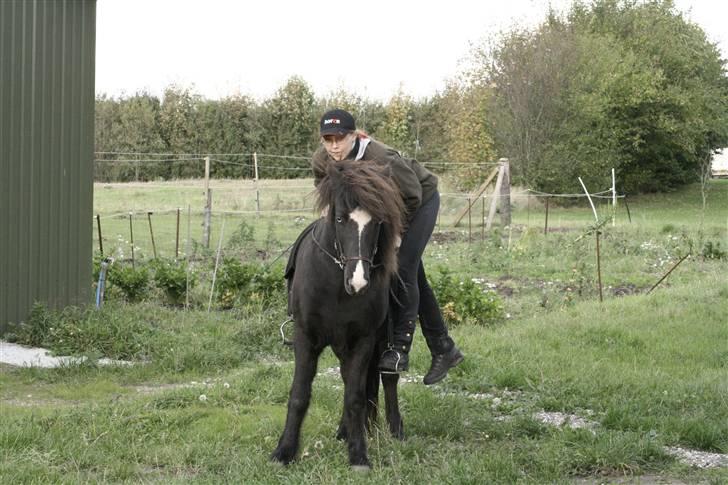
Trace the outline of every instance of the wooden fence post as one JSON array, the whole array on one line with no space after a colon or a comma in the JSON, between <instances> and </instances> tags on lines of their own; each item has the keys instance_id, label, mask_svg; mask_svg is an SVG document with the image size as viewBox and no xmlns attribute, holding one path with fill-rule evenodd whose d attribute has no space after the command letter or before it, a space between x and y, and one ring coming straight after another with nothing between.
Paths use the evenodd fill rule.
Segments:
<instances>
[{"instance_id":1,"label":"wooden fence post","mask_svg":"<svg viewBox=\"0 0 728 485\"><path fill-rule=\"evenodd\" d=\"M210 248L211 226L212 198L212 189L207 189L207 198L204 212L203 223L203 242L206 248Z\"/></svg>"},{"instance_id":2,"label":"wooden fence post","mask_svg":"<svg viewBox=\"0 0 728 485\"><path fill-rule=\"evenodd\" d=\"M180 219L180 209L178 206L177 210L176 221L176 233L175 254L175 260L178 259L179 253L179 241Z\"/></svg>"},{"instance_id":3,"label":"wooden fence post","mask_svg":"<svg viewBox=\"0 0 728 485\"><path fill-rule=\"evenodd\" d=\"M632 220L631 219L631 214L627 201L627 195L625 192L624 198L624 202L627 212L629 222L631 225Z\"/></svg>"},{"instance_id":4,"label":"wooden fence post","mask_svg":"<svg viewBox=\"0 0 728 485\"><path fill-rule=\"evenodd\" d=\"M480 196L484 194L488 186L491 182L500 172L499 167L495 167L480 187L476 191L469 194L469 198L474 204ZM471 208L469 204L460 210L456 213L453 225L455 227L457 227L459 223L466 214Z\"/></svg>"},{"instance_id":5,"label":"wooden fence post","mask_svg":"<svg viewBox=\"0 0 728 485\"><path fill-rule=\"evenodd\" d=\"M468 204L468 243L470 244L472 241L472 229L471 210L472 206L470 197L469 196L467 200Z\"/></svg>"},{"instance_id":6,"label":"wooden fence post","mask_svg":"<svg viewBox=\"0 0 728 485\"><path fill-rule=\"evenodd\" d=\"M132 267L135 268L134 246L133 227L132 223L132 219L133 213L131 212L130 211L129 216L130 235L131 251Z\"/></svg>"},{"instance_id":7,"label":"wooden fence post","mask_svg":"<svg viewBox=\"0 0 728 485\"><path fill-rule=\"evenodd\" d=\"M101 228L100 215L98 214L96 215L97 223L98 235L100 252L102 259L104 255L103 247L102 238L102 232Z\"/></svg>"},{"instance_id":8,"label":"wooden fence post","mask_svg":"<svg viewBox=\"0 0 728 485\"><path fill-rule=\"evenodd\" d=\"M501 188L503 182L504 174L505 169L503 164L499 165L495 188L493 194L493 199L491 202L488 218L486 224L486 231L489 231L491 229L492 223L496 210L497 203L499 198L500 198Z\"/></svg>"},{"instance_id":9,"label":"wooden fence post","mask_svg":"<svg viewBox=\"0 0 728 485\"><path fill-rule=\"evenodd\" d=\"M615 170L616 169L612 168L612 188L611 186L612 194L612 226L615 227L616 225L616 205L617 201L616 194L616 183Z\"/></svg>"},{"instance_id":10,"label":"wooden fence post","mask_svg":"<svg viewBox=\"0 0 728 485\"><path fill-rule=\"evenodd\" d=\"M155 242L153 232L151 217L152 213L153 212L149 211L147 213L148 217L148 221L150 233L151 241L153 249L154 258L157 259L157 255Z\"/></svg>"},{"instance_id":11,"label":"wooden fence post","mask_svg":"<svg viewBox=\"0 0 728 485\"><path fill-rule=\"evenodd\" d=\"M204 185L206 201L203 218L203 243L207 249L209 248L211 227L211 209L212 201L211 190L209 186L210 158L208 155L205 159L205 176Z\"/></svg>"},{"instance_id":12,"label":"wooden fence post","mask_svg":"<svg viewBox=\"0 0 728 485\"><path fill-rule=\"evenodd\" d=\"M511 226L511 204L510 197L511 193L510 176L510 168L509 159L505 158L501 158L499 161L502 165L504 173L500 191L501 223L503 227Z\"/></svg>"},{"instance_id":13,"label":"wooden fence post","mask_svg":"<svg viewBox=\"0 0 728 485\"><path fill-rule=\"evenodd\" d=\"M256 216L259 217L260 215L260 198L259 185L258 181L259 181L258 167L257 156L257 152L253 152L254 164L254 168L255 176L254 180L256 192Z\"/></svg>"}]
</instances>

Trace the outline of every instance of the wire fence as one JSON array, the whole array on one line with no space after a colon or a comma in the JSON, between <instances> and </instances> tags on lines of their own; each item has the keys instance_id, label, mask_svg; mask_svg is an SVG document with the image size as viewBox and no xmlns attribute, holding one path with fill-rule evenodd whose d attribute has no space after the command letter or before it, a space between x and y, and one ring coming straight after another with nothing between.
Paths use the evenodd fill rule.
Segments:
<instances>
[{"instance_id":1,"label":"wire fence","mask_svg":"<svg viewBox=\"0 0 728 485\"><path fill-rule=\"evenodd\" d=\"M140 201L130 210L99 210L93 220L95 252L121 260L164 258L210 257L219 244L227 256L266 261L279 257L305 227L319 217L313 206L313 185L265 185L255 194L254 187L231 188L235 183L211 185L214 194L212 208L209 212L208 239L205 243L205 223L206 211L200 183L179 186L151 183L134 185L126 189L137 194L172 188L183 190L173 202L177 207L159 205L159 198L150 198L148 207L140 208ZM548 202L552 197L567 196L581 199L586 194L556 194L540 193L526 189L510 193L510 204L515 208L512 225L506 228L496 223L494 229L513 231L536 230L545 233L582 228L591 220L591 211L587 203L566 209L549 208ZM486 193L474 200L466 193L444 192L435 230L449 241L473 242L486 237L487 208L494 199L501 199L502 195ZM598 208L604 218L615 214L607 194L597 194L603 202ZM456 228L453 224L456 214L468 203L467 217ZM620 221L626 222L624 208L627 204L620 204ZM103 194L103 198L110 199L115 195ZM257 194L260 207L255 207ZM126 184L117 184L123 190ZM122 196L118 200L129 200Z\"/></svg>"}]
</instances>

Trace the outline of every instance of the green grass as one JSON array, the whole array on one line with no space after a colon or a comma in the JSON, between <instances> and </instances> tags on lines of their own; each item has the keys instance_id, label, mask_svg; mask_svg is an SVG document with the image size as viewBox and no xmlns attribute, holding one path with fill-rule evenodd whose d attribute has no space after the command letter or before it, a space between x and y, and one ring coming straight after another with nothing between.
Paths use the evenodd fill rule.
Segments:
<instances>
[{"instance_id":1,"label":"green grass","mask_svg":"<svg viewBox=\"0 0 728 485\"><path fill-rule=\"evenodd\" d=\"M146 211L152 211L152 231L158 256L174 257L176 246L182 255L195 250L195 243L202 242L202 214L205 203L202 180L185 180L176 182L161 182L118 184L95 184L94 211L101 216L102 236L105 253L124 259L131 258L131 230L134 236L135 258L146 259L153 257L154 249ZM216 249L224 222L223 238L226 243L243 222L253 228L253 237L258 247L268 254L273 254L285 248L315 216L311 210L313 204L312 183L310 179L260 181L259 187L261 214L256 216L256 188L253 182L245 180L223 180L210 182L213 189L213 211L210 248ZM728 180L714 180L708 185L707 211L703 212L699 184L694 184L669 194L653 194L629 197L628 202L632 219L630 224L623 200L618 201L615 223L620 228L639 228L643 230L677 232L689 229L696 230L703 218L703 234L722 237L724 248L728 243ZM473 205L470 228L466 216L456 229L452 225L455 214L467 203L464 197L452 195L443 195L438 229L462 238L481 239L481 217L488 212L490 199L483 214L482 203ZM569 199L573 206L557 207L564 199L553 198L549 210L549 231L579 230L595 221L586 198ZM543 231L545 220L544 197L525 197L524 193L514 189L512 201L516 208L512 217L516 235L524 230ZM599 217L610 217L612 213L605 199L597 199ZM443 178L441 190L445 194L453 194L448 181ZM94 221L94 248L98 250L98 230ZM179 236L177 236L177 212L180 208ZM129 212L134 212L130 229Z\"/></svg>"},{"instance_id":2,"label":"green grass","mask_svg":"<svg viewBox=\"0 0 728 485\"><path fill-rule=\"evenodd\" d=\"M728 260L701 257L706 241L720 242L727 249L728 184L714 182L701 232L696 186L670 196L644 196L630 203L634 220L605 227L601 242L604 303L598 300L594 236L577 239L591 222L590 209L551 209L550 219L571 229L543 235L537 224L526 228L526 207L515 210L516 231L497 231L468 245L466 228L448 232L427 248L426 259L432 273L442 264L454 275L475 279L501 293L508 316L494 325L459 324L450 330L467 358L442 384L428 388L418 381L400 385L407 440L399 443L378 429L368 438L373 470L366 478L349 471L345 446L334 438L344 396L339 378L326 374L316 378L312 403L304 427L300 458L290 467L279 468L267 463L283 425L293 366L291 352L278 342L278 325L286 317L283 301L266 310L253 303L207 314L203 278L194 309L187 311L161 306L152 293L147 300L130 306L112 299L101 312L67 314L83 337L76 338L79 354L119 353L144 363L130 367L98 367L90 363L49 370L0 367L0 475L6 483L160 482L169 483L568 483L579 476L607 482L618 477L647 475L690 482L726 483L728 468L698 471L678 462L663 450L667 445L728 454ZM595 422L593 430L551 427L533 417L539 411L570 413ZM430 363L425 341L418 332L412 355L412 376L423 375ZM688 250L694 253L648 296L647 290ZM321 371L337 365L332 353L326 350L318 367ZM167 194L148 194L150 204L174 198ZM251 219L256 231L268 222ZM288 231L276 237L287 243Z\"/></svg>"}]
</instances>

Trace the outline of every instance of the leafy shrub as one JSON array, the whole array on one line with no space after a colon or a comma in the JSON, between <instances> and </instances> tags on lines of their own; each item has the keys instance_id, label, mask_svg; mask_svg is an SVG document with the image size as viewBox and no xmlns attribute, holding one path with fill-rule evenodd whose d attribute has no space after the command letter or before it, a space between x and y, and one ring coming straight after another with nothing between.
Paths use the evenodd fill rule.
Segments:
<instances>
[{"instance_id":1,"label":"leafy shrub","mask_svg":"<svg viewBox=\"0 0 728 485\"><path fill-rule=\"evenodd\" d=\"M8 333L4 336L8 341L33 346L41 346L45 343L49 333L52 330L54 322L53 314L48 310L46 306L40 303L35 303L32 308L27 321L18 323L10 323Z\"/></svg>"},{"instance_id":2,"label":"leafy shrub","mask_svg":"<svg viewBox=\"0 0 728 485\"><path fill-rule=\"evenodd\" d=\"M68 307L61 311L51 311L41 304L35 304L28 321L13 328L15 341L22 344L45 347L61 355L77 355L81 354L123 359L129 359L137 357L145 357L150 353L148 348L156 331L142 319L121 311L113 305L107 305L98 310L90 306L84 309L77 307Z\"/></svg>"},{"instance_id":3,"label":"leafy shrub","mask_svg":"<svg viewBox=\"0 0 728 485\"><path fill-rule=\"evenodd\" d=\"M119 265L110 266L107 273L109 282L119 288L128 302L136 302L140 301L148 289L149 283L149 273L146 267L140 265L136 268L132 266Z\"/></svg>"},{"instance_id":4,"label":"leafy shrub","mask_svg":"<svg viewBox=\"0 0 728 485\"><path fill-rule=\"evenodd\" d=\"M279 296L283 294L284 286L284 280L282 276L282 272L278 266L270 268L257 264L245 264L234 258L225 258L218 272L217 294L218 300L224 308L232 308L236 302L245 303L251 301L260 301L264 306L268 306Z\"/></svg>"},{"instance_id":5,"label":"leafy shrub","mask_svg":"<svg viewBox=\"0 0 728 485\"><path fill-rule=\"evenodd\" d=\"M705 244L703 248L702 253L703 258L708 259L718 259L716 260L728 259L728 251L721 249L721 243L708 240Z\"/></svg>"},{"instance_id":6,"label":"leafy shrub","mask_svg":"<svg viewBox=\"0 0 728 485\"><path fill-rule=\"evenodd\" d=\"M182 306L186 300L188 279L187 264L183 261L156 260L153 264L154 268L154 280L156 285L164 291L168 304L176 306ZM194 285L196 280L194 273L189 273L189 285L191 289Z\"/></svg>"},{"instance_id":7,"label":"leafy shrub","mask_svg":"<svg viewBox=\"0 0 728 485\"><path fill-rule=\"evenodd\" d=\"M444 318L451 324L457 324L469 321L484 325L493 323L502 318L504 313L503 303L497 293L489 290L484 290L472 280L456 277L446 268L440 267L431 280L431 285L440 304Z\"/></svg>"},{"instance_id":8,"label":"leafy shrub","mask_svg":"<svg viewBox=\"0 0 728 485\"><path fill-rule=\"evenodd\" d=\"M218 271L217 288L218 299L224 308L231 308L240 294L246 290L250 284L255 274L255 268L251 265L243 265L237 258L225 258Z\"/></svg>"},{"instance_id":9,"label":"leafy shrub","mask_svg":"<svg viewBox=\"0 0 728 485\"><path fill-rule=\"evenodd\" d=\"M243 220L235 231L231 235L226 245L226 248L231 249L246 249L254 240L254 228Z\"/></svg>"}]
</instances>

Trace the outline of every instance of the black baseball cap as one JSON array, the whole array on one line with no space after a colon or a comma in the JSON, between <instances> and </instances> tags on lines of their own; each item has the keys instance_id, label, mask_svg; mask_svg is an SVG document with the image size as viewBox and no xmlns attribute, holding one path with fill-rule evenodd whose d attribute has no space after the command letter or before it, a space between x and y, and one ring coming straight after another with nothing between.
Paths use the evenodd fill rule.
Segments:
<instances>
[{"instance_id":1,"label":"black baseball cap","mask_svg":"<svg viewBox=\"0 0 728 485\"><path fill-rule=\"evenodd\" d=\"M335 109L326 112L322 117L320 123L320 136L331 135L344 135L356 130L355 121L352 115L347 111L340 109Z\"/></svg>"}]
</instances>

